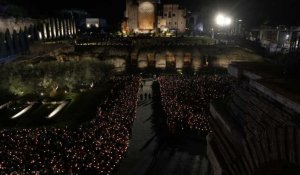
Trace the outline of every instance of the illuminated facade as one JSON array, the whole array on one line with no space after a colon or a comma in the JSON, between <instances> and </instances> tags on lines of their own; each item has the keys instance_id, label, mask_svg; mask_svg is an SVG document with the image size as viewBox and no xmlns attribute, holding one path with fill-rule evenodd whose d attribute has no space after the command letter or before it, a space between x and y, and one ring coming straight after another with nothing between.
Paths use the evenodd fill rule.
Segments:
<instances>
[{"instance_id":1,"label":"illuminated facade","mask_svg":"<svg viewBox=\"0 0 300 175\"><path fill-rule=\"evenodd\" d=\"M155 28L155 11L155 7L153 3L149 2L141 2L138 8L138 25L140 30L154 30Z\"/></svg>"},{"instance_id":2,"label":"illuminated facade","mask_svg":"<svg viewBox=\"0 0 300 175\"><path fill-rule=\"evenodd\" d=\"M126 23L122 25L122 29L123 33L148 33L156 30L157 18L156 19L157 7L157 3L153 0L127 0L126 3L126 9L125 13L126 21L123 22Z\"/></svg>"},{"instance_id":3,"label":"illuminated facade","mask_svg":"<svg viewBox=\"0 0 300 175\"><path fill-rule=\"evenodd\" d=\"M126 7L125 16L126 20L122 24L122 33L147 33L160 31L163 32L171 30L174 30L180 33L184 33L186 29L186 9L182 9L178 4L165 4L161 6L160 5L159 1L151 0L126 0Z\"/></svg>"},{"instance_id":4,"label":"illuminated facade","mask_svg":"<svg viewBox=\"0 0 300 175\"><path fill-rule=\"evenodd\" d=\"M186 30L186 9L180 8L181 7L177 4L165 4L163 5L162 16L159 16L158 21L158 27L162 30L160 31L167 30L175 30L180 33L184 33Z\"/></svg>"}]
</instances>

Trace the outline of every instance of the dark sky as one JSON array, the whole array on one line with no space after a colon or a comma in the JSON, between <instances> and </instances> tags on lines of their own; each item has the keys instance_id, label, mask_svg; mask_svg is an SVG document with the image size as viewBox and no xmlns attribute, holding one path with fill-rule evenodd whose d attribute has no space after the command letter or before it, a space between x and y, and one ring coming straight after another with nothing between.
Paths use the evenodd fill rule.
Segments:
<instances>
[{"instance_id":1,"label":"dark sky","mask_svg":"<svg viewBox=\"0 0 300 175\"><path fill-rule=\"evenodd\" d=\"M250 25L255 25L264 22L268 22L271 24L279 24L294 25L299 24L299 16L297 12L297 0L222 0L160 0L163 2L178 2L187 8L193 11L201 11L204 15L209 13L210 11L212 15L218 11L226 11L239 18L241 18ZM110 23L114 23L122 19L125 4L125 0L0 0L2 2L6 1L11 3L13 2L21 5L28 9L28 10L31 15L42 14L51 14L62 9L71 9L73 8L86 10L88 12L93 16L102 17L107 18Z\"/></svg>"}]
</instances>

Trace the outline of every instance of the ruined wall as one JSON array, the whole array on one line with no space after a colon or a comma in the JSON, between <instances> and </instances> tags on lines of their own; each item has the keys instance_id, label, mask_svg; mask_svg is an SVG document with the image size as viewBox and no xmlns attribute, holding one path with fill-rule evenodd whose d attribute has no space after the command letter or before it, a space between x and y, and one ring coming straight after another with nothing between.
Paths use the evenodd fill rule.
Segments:
<instances>
[{"instance_id":1,"label":"ruined wall","mask_svg":"<svg viewBox=\"0 0 300 175\"><path fill-rule=\"evenodd\" d=\"M27 18L22 19L12 18L0 18L0 59L9 58L10 56L14 56L21 53L28 53L30 45L36 41L40 40L47 41L51 41L59 39L73 38L74 35L76 35L76 30L75 21L70 19L56 19L52 18L40 20L38 20Z\"/></svg>"},{"instance_id":2,"label":"ruined wall","mask_svg":"<svg viewBox=\"0 0 300 175\"><path fill-rule=\"evenodd\" d=\"M281 167L288 165L291 167L300 165L300 124L299 117L300 113L291 106L285 105L271 95L259 89L259 87L251 82L256 80L250 80L250 83L247 81L241 81L233 95L224 102L213 102L210 109L212 116L209 120L212 131L207 138L208 146L207 153L214 169L214 175L229 174L243 174L247 175L258 174L262 172L267 172L270 174L283 174ZM239 74L232 67L230 71L235 75Z\"/></svg>"},{"instance_id":3,"label":"ruined wall","mask_svg":"<svg viewBox=\"0 0 300 175\"><path fill-rule=\"evenodd\" d=\"M12 18L1 18L0 16L0 32L5 33L7 29L8 29L10 33L13 33L14 30L19 31L20 29L24 30L26 26L28 28L31 26L29 25L33 25L37 24L38 21L30 18L25 18L19 19L11 17Z\"/></svg>"}]
</instances>

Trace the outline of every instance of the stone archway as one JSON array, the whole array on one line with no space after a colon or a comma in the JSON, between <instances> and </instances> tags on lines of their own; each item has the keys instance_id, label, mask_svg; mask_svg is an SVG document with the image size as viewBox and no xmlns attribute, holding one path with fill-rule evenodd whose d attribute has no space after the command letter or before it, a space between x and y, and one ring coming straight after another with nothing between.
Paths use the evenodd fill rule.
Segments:
<instances>
[{"instance_id":1,"label":"stone archway","mask_svg":"<svg viewBox=\"0 0 300 175\"><path fill-rule=\"evenodd\" d=\"M184 54L183 61L183 65L186 69L187 68L191 67L192 59L192 54L189 52L185 52Z\"/></svg>"},{"instance_id":2,"label":"stone archway","mask_svg":"<svg viewBox=\"0 0 300 175\"><path fill-rule=\"evenodd\" d=\"M168 51L165 53L166 67L166 68L170 68L171 69L176 68L176 55L174 55L174 53Z\"/></svg>"}]
</instances>

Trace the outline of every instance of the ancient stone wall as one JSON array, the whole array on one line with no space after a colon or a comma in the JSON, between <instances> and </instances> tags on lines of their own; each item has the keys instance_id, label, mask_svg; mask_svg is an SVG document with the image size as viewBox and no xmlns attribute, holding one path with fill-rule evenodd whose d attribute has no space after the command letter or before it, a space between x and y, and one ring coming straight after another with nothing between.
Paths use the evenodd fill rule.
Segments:
<instances>
[{"instance_id":1,"label":"ancient stone wall","mask_svg":"<svg viewBox=\"0 0 300 175\"><path fill-rule=\"evenodd\" d=\"M38 21L30 18L24 18L20 19L16 18L1 18L0 16L0 32L5 33L7 29L8 29L10 33L13 33L14 29L15 31L19 31L20 29L24 30L26 26L28 29L29 27L34 25L37 24Z\"/></svg>"},{"instance_id":2,"label":"ancient stone wall","mask_svg":"<svg viewBox=\"0 0 300 175\"><path fill-rule=\"evenodd\" d=\"M22 19L12 18L0 18L0 58L6 58L10 56L28 52L30 45L34 42L39 40L46 41L54 41L62 39L73 38L76 34L76 30L75 21L70 19L57 19L51 18L42 20L38 20L27 18Z\"/></svg>"},{"instance_id":3,"label":"ancient stone wall","mask_svg":"<svg viewBox=\"0 0 300 175\"><path fill-rule=\"evenodd\" d=\"M259 90L256 86L252 86L248 81L242 81L232 96L225 102L217 102L211 104L211 112L210 125L212 129L212 133L207 137L208 145L208 156L212 164L216 169L213 174L257 174L261 171L269 172L267 167L272 167L275 161L278 166L283 166L287 164L298 166L300 165L300 124L299 119L300 113L291 108L289 108L270 96L270 95ZM273 174L279 173L275 171Z\"/></svg>"}]
</instances>

